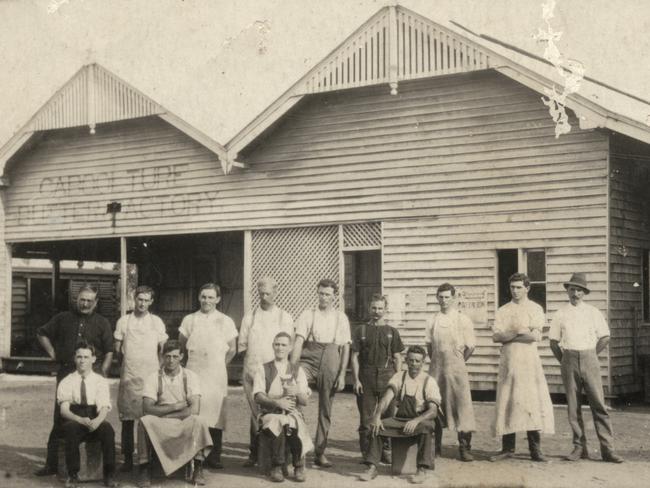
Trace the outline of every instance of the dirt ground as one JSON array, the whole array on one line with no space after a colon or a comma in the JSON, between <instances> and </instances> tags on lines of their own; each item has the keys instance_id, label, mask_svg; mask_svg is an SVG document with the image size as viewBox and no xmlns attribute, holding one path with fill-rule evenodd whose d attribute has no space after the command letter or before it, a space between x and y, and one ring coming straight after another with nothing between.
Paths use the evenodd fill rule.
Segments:
<instances>
[{"instance_id":1,"label":"dirt ground","mask_svg":"<svg viewBox=\"0 0 650 488\"><path fill-rule=\"evenodd\" d=\"M616 435L617 452L627 460L620 465L599 462L598 445L589 411L584 411L593 460L572 463L561 460L571 449L571 437L564 405L555 407L555 434L542 437L542 448L552 462L544 465L531 462L527 457L525 434L518 435L518 458L497 463L490 463L484 459L499 448L499 443L488 433L493 411L493 404L476 402L475 408L479 430L474 436L473 449L479 461L472 463L458 462L455 435L445 432L442 457L436 460L435 472L424 486L475 487L650 487L650 405L630 405L613 409L611 414ZM31 473L44 462L46 441L51 425L55 379L49 377L0 374L0 487L63 487L62 480L55 477L36 478ZM345 392L335 396L334 417L327 454L335 465L331 470L312 468L308 458L307 483L284 482L289 486L318 487L352 485L375 487L409 486L407 479L390 477L390 466L380 466L380 476L370 483L359 483L356 476L365 469L359 462L357 434L358 416L353 393ZM225 435L224 458L225 470L218 472L206 472L208 486L231 487L259 487L271 484L255 470L246 469L241 466L247 455L248 430L248 409L241 387L231 387L228 408L228 427ZM314 434L317 398L315 394L306 411L307 422ZM153 485L171 488L188 486L180 479L159 479ZM116 430L118 443L120 429L117 413L114 409L109 418ZM129 476L123 475L120 480L123 487L137 486ZM111 398L116 399L117 381L111 380ZM102 486L101 483L87 483L87 487Z\"/></svg>"}]
</instances>

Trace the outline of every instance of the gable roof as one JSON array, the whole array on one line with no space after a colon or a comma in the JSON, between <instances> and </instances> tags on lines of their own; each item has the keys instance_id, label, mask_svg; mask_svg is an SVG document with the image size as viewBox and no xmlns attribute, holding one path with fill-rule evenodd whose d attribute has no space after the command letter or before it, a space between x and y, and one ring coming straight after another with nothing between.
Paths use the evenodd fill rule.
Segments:
<instances>
[{"instance_id":1,"label":"gable roof","mask_svg":"<svg viewBox=\"0 0 650 488\"><path fill-rule=\"evenodd\" d=\"M554 67L464 29L435 22L400 5L391 5L382 8L230 140L226 145L229 160L234 161L240 151L252 142L307 95L363 86L387 84L393 94L397 94L399 82L408 80L488 69L493 69L543 95L564 82ZM583 79L580 91L569 95L565 105L577 114L581 128L607 128L650 144L650 104L592 80Z\"/></svg>"},{"instance_id":2,"label":"gable roof","mask_svg":"<svg viewBox=\"0 0 650 488\"><path fill-rule=\"evenodd\" d=\"M7 161L38 132L49 130L88 125L91 135L95 133L96 124L156 115L212 151L219 157L224 174L231 169L227 161L225 148L160 105L114 74L97 64L90 64L84 66L39 109L32 117L0 150L0 176L4 175Z\"/></svg>"}]
</instances>

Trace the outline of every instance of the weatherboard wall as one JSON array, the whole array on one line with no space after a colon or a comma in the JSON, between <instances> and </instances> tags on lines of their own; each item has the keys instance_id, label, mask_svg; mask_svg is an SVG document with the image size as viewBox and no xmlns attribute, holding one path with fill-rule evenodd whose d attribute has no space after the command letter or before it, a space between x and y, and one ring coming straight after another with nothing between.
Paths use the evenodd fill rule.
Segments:
<instances>
[{"instance_id":1,"label":"weatherboard wall","mask_svg":"<svg viewBox=\"0 0 650 488\"><path fill-rule=\"evenodd\" d=\"M408 295L448 281L465 288L487 288L489 323L478 326L479 346L470 363L474 387L494 388L499 350L491 341L489 328L494 312L496 248L545 248L547 254L548 310L551 314L566 298L561 284L577 267L588 272L593 290L591 302L606 312L607 157L608 139L601 131L580 131L574 119L572 132L555 139L553 123L539 95L499 74L488 71L400 83L398 95L391 96L386 85L308 96L238 159L249 166L224 176L216 155L156 117L98 125L94 136L85 128L52 131L35 147L11 160L10 187L6 189L6 240L12 242L253 229L282 228L383 220L383 285L386 292ZM436 309L430 294L424 311L406 311L402 329L408 342L421 342L426 317ZM558 367L544 342L541 352L552 390L561 392ZM114 223L105 206L111 201L122 202ZM609 374L604 360L603 375Z\"/></svg>"},{"instance_id":2,"label":"weatherboard wall","mask_svg":"<svg viewBox=\"0 0 650 488\"><path fill-rule=\"evenodd\" d=\"M648 145L617 134L611 135L610 203L610 220L611 234L609 251L610 255L610 319L611 335L610 352L613 388L616 394L639 392L642 388L643 367L640 356L650 354L650 323L643 320L643 309L642 292L647 276L642 276L643 253L650 250L650 149Z\"/></svg>"}]
</instances>

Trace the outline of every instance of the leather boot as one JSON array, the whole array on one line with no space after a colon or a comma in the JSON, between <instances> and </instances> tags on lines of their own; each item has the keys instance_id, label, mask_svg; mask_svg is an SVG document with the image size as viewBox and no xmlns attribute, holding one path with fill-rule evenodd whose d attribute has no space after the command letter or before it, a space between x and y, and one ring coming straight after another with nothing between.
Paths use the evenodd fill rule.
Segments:
<instances>
[{"instance_id":1,"label":"leather boot","mask_svg":"<svg viewBox=\"0 0 650 488\"><path fill-rule=\"evenodd\" d=\"M204 477L203 470L202 462L199 460L194 460L194 470L193 474L192 481L195 485L202 486L206 485L206 481Z\"/></svg>"},{"instance_id":2,"label":"leather boot","mask_svg":"<svg viewBox=\"0 0 650 488\"><path fill-rule=\"evenodd\" d=\"M538 462L548 462L548 459L542 454L541 449L541 437L539 431L530 431L527 433L530 455L532 460Z\"/></svg>"},{"instance_id":3,"label":"leather boot","mask_svg":"<svg viewBox=\"0 0 650 488\"><path fill-rule=\"evenodd\" d=\"M459 457L461 461L465 462L469 462L474 461L474 459L470 452L471 448L471 442L472 432L458 432L459 452Z\"/></svg>"},{"instance_id":4,"label":"leather boot","mask_svg":"<svg viewBox=\"0 0 650 488\"><path fill-rule=\"evenodd\" d=\"M124 420L121 424L122 429L121 434L122 451L124 462L120 470L122 472L131 472L133 469L134 436L134 421L130 420Z\"/></svg>"},{"instance_id":5,"label":"leather boot","mask_svg":"<svg viewBox=\"0 0 650 488\"><path fill-rule=\"evenodd\" d=\"M211 451L207 457L206 462L207 466L213 469L223 469L223 465L221 462L222 440L222 436L223 432L221 429L210 428L209 431L213 442L213 446Z\"/></svg>"}]
</instances>

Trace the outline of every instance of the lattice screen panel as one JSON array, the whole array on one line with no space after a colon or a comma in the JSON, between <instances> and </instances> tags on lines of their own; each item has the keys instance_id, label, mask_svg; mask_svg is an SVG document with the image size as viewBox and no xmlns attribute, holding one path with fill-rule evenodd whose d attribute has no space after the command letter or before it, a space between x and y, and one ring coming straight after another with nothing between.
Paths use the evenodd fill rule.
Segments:
<instances>
[{"instance_id":1,"label":"lattice screen panel","mask_svg":"<svg viewBox=\"0 0 650 488\"><path fill-rule=\"evenodd\" d=\"M368 223L354 224L343 225L343 244L344 248L372 247L377 248L381 248L381 226L379 222L372 222Z\"/></svg>"},{"instance_id":2,"label":"lattice screen panel","mask_svg":"<svg viewBox=\"0 0 650 488\"><path fill-rule=\"evenodd\" d=\"M336 226L295 228L286 229L260 230L252 231L252 278L251 301L253 307L260 305L255 283L263 276L272 276L278 283L278 293L276 304L293 315L295 320L303 310L317 305L316 283L323 278L329 278L340 284L339 273L338 230Z\"/></svg>"}]
</instances>

